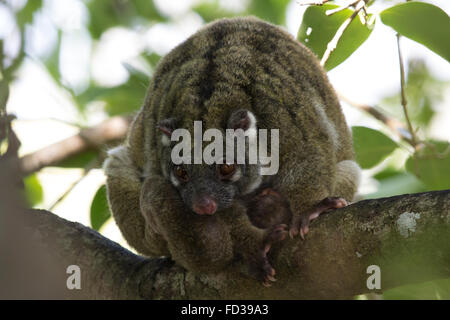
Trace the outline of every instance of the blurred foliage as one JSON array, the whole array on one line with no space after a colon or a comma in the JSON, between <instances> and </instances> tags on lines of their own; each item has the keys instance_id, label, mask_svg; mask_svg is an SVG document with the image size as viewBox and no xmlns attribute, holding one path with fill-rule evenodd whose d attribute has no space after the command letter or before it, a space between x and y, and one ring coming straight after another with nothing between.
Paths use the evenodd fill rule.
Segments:
<instances>
[{"instance_id":1,"label":"blurred foliage","mask_svg":"<svg viewBox=\"0 0 450 320\"><path fill-rule=\"evenodd\" d=\"M99 156L99 152L96 150L86 150L67 159L65 159L58 163L57 166L63 168L88 168Z\"/></svg>"},{"instance_id":2,"label":"blurred foliage","mask_svg":"<svg viewBox=\"0 0 450 320\"><path fill-rule=\"evenodd\" d=\"M214 0L210 1L201 2L192 9L201 16L205 22L210 22L216 19L227 17L240 16L246 16L250 15L258 17L266 21L276 24L281 25L285 24L286 14L286 8L290 1L290 0L250 0L247 7L244 11L239 12L235 12L221 6L218 0Z\"/></svg>"},{"instance_id":3,"label":"blurred foliage","mask_svg":"<svg viewBox=\"0 0 450 320\"><path fill-rule=\"evenodd\" d=\"M149 81L148 76L136 71L131 71L127 82L116 87L108 88L98 86L94 84L81 94L75 97L80 106L83 107L88 103L92 101L99 100L105 102L105 111L111 116L129 113L136 111L142 104Z\"/></svg>"},{"instance_id":4,"label":"blurred foliage","mask_svg":"<svg viewBox=\"0 0 450 320\"><path fill-rule=\"evenodd\" d=\"M19 67L25 55L24 51L25 45L25 26L31 24L34 20L35 14L42 6L42 0L36 0L34 1L27 1L23 7L19 11L15 13L16 22L19 29L21 35L20 42L20 47L17 56L13 58L11 63L8 65L5 64L6 57L3 53L3 46L2 44L0 55L0 64L2 68L3 77L11 81L14 71ZM4 40L0 38L1 42Z\"/></svg>"},{"instance_id":5,"label":"blurred foliage","mask_svg":"<svg viewBox=\"0 0 450 320\"><path fill-rule=\"evenodd\" d=\"M418 146L412 146L406 141L399 140L397 136L386 127L380 130L356 126L352 128L357 160L362 168L369 169L378 185L376 192L365 196L369 198L389 196L405 193L450 188L450 154L448 141L435 141L429 138L433 122L439 113L438 107L442 102L449 83L435 78L429 71L423 61L411 59L408 63L406 93L410 118L420 140ZM376 20L392 28L392 37L397 32L423 45L448 60L450 56L450 20L447 14L437 7L426 3L410 2L402 4L386 0L388 8L380 13L372 11L368 5L367 14L360 12L342 34L324 66L328 71L351 57L371 35ZM86 115L87 105L98 101L109 116L133 113L142 105L151 75L161 57L146 46L136 55L146 66L145 71L131 66L126 60L122 63L128 75L123 83L111 87L100 85L90 76L87 87L77 93L63 80L61 69L61 41L66 31L56 25L57 39L51 52L40 61L60 89L70 96L82 117ZM93 44L91 54L104 39L103 35L112 28L119 27L135 32L145 32L158 23L169 24L177 23L181 16L167 16L150 0L80 0L89 15L85 27ZM341 8L331 2L327 6L309 6L302 17L297 39L310 48L319 58L323 56L329 43L343 24L354 12L354 7L346 8L328 17L326 10ZM284 26L286 22L286 11L290 0L247 0L241 9L236 10L218 0L199 0L189 10L201 17L204 23L225 17L253 15L272 23ZM41 9L48 3L43 0L27 0L21 8L12 8L20 35L20 49L16 57L4 57L3 52L3 42L0 38L0 64L2 73L0 79L0 103L8 98L8 83L14 79L15 72L25 56L26 43L31 41L26 30L27 26L34 24L37 13L49 13ZM388 290L383 296L387 299L450 299L450 280L440 280ZM106 196L106 187L102 186L97 191L91 204L90 215L92 227L98 231L110 217ZM87 170L99 159L100 149L84 152L58 164L62 168L83 168ZM43 200L43 189L35 173L24 180L28 202L32 207ZM400 93L381 99L379 105L386 113L400 121L404 119L403 109L400 102ZM13 0L0 2L1 6L8 6ZM369 4L381 1L373 0Z\"/></svg>"},{"instance_id":6,"label":"blurred foliage","mask_svg":"<svg viewBox=\"0 0 450 320\"><path fill-rule=\"evenodd\" d=\"M41 8L42 6L43 1L41 0L35 0L31 1L27 1L25 5L20 11L16 13L16 19L18 26L22 29L24 28L26 24L30 24L33 20L34 14L37 10Z\"/></svg>"},{"instance_id":7,"label":"blurred foliage","mask_svg":"<svg viewBox=\"0 0 450 320\"><path fill-rule=\"evenodd\" d=\"M60 57L61 43L62 31L58 29L57 34L57 40L54 48L53 49L52 53L43 61L47 71L53 79L57 84L62 86L62 82L60 70Z\"/></svg>"},{"instance_id":8,"label":"blurred foliage","mask_svg":"<svg viewBox=\"0 0 450 320\"><path fill-rule=\"evenodd\" d=\"M285 25L286 7L289 4L290 0L251 0L246 13L248 15L253 15L258 17L269 22L280 25Z\"/></svg>"},{"instance_id":9,"label":"blurred foliage","mask_svg":"<svg viewBox=\"0 0 450 320\"><path fill-rule=\"evenodd\" d=\"M422 60L410 60L408 66L408 76L405 90L408 103L408 110L411 120L420 133L427 134L431 127L432 121L438 113L436 106L443 102L445 92L450 84L448 81L443 81L435 78L430 72ZM405 164L405 169L408 173L416 176L421 182L426 189L421 188L417 191L446 189L450 189L450 178L449 174L450 170L450 146L449 141L437 141L425 139L423 144L417 147L417 151L409 156ZM400 119L404 118L400 100L400 94L386 97L380 101L380 105L396 118ZM400 184L397 190L401 193L409 192L411 185L405 184L403 188Z\"/></svg>"},{"instance_id":10,"label":"blurred foliage","mask_svg":"<svg viewBox=\"0 0 450 320\"><path fill-rule=\"evenodd\" d=\"M86 3L90 14L89 30L93 38L97 39L100 38L103 32L112 27L118 26L133 27L151 21L164 21L166 20L156 9L152 1L144 0L91 0Z\"/></svg>"},{"instance_id":11,"label":"blurred foliage","mask_svg":"<svg viewBox=\"0 0 450 320\"><path fill-rule=\"evenodd\" d=\"M221 7L218 1L214 1L212 2L202 2L197 5L193 8L193 11L199 14L205 22L210 22L217 19L222 18L228 18L233 17L238 15L236 13Z\"/></svg>"},{"instance_id":12,"label":"blurred foliage","mask_svg":"<svg viewBox=\"0 0 450 320\"><path fill-rule=\"evenodd\" d=\"M408 70L407 81L405 90L408 103L408 110L411 120L422 130L427 130L433 117L436 113L435 106L439 105L443 100L445 91L449 86L450 82L437 79L432 75L422 60L413 59L408 62ZM401 101L399 93L383 98L380 103L391 114L397 118L403 119L403 110L401 106Z\"/></svg>"}]
</instances>

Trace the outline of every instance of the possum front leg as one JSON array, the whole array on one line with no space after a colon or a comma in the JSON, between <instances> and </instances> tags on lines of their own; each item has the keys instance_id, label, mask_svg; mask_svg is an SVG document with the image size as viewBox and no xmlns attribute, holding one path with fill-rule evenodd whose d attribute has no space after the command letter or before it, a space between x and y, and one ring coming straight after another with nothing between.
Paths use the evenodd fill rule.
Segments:
<instances>
[{"instance_id":1,"label":"possum front leg","mask_svg":"<svg viewBox=\"0 0 450 320\"><path fill-rule=\"evenodd\" d=\"M113 216L123 236L126 240L128 244L141 254L155 257L168 255L167 245L166 241L154 230L152 224L146 224L144 218L141 213L139 202L140 193L142 185L140 181L141 173L131 156L130 149L124 145L108 151L108 157L104 164L104 170L107 177L106 181L108 202Z\"/></svg>"},{"instance_id":2,"label":"possum front leg","mask_svg":"<svg viewBox=\"0 0 450 320\"><path fill-rule=\"evenodd\" d=\"M276 177L274 184L274 189L279 191L288 200L292 214L292 219L289 230L289 235L293 237L308 230L309 221L315 218L323 211L329 209L325 206L320 204L322 200L333 196L333 192L336 180L336 164L335 155L330 152L327 146L314 145L310 147L305 146L304 148L292 150L289 157L286 162L280 164L280 169Z\"/></svg>"},{"instance_id":3,"label":"possum front leg","mask_svg":"<svg viewBox=\"0 0 450 320\"><path fill-rule=\"evenodd\" d=\"M186 208L175 188L161 176L150 176L144 183L141 193L141 210L147 222L152 222L167 242L169 251L173 260L188 270L195 272L216 272L227 266L233 258L233 248L228 225L213 215L199 215Z\"/></svg>"},{"instance_id":4,"label":"possum front leg","mask_svg":"<svg viewBox=\"0 0 450 320\"><path fill-rule=\"evenodd\" d=\"M284 240L288 233L286 224L278 224L265 229L261 229L254 226L249 219L246 208L240 204L236 203L233 207L225 211L221 216L226 223L231 225L231 235L234 246L235 253L242 257L246 265L247 263L249 275L254 277L265 286L270 286L272 282L276 281L275 277L275 270L270 264L267 256L274 243Z\"/></svg>"},{"instance_id":5,"label":"possum front leg","mask_svg":"<svg viewBox=\"0 0 450 320\"><path fill-rule=\"evenodd\" d=\"M293 226L296 226L291 230L295 233L297 226L302 240L309 230L309 223L323 213L329 212L331 210L341 208L347 206L349 201L351 201L359 185L360 181L361 170L357 163L353 160L344 160L337 163L336 168L334 188L331 197L327 197L322 200L309 211L299 216L296 216L293 222Z\"/></svg>"},{"instance_id":6,"label":"possum front leg","mask_svg":"<svg viewBox=\"0 0 450 320\"><path fill-rule=\"evenodd\" d=\"M305 239L305 235L309 232L309 225L311 221L319 217L323 213L327 212L333 209L343 208L341 207L347 206L347 202L344 198L336 197L327 197L321 201L310 210L300 215L295 216L292 223L292 227L290 230L290 236L292 237L299 233L302 239Z\"/></svg>"},{"instance_id":7,"label":"possum front leg","mask_svg":"<svg viewBox=\"0 0 450 320\"><path fill-rule=\"evenodd\" d=\"M298 180L294 183L290 182L280 185L280 191L289 201L293 217L289 232L290 236L293 237L299 234L303 239L309 230L309 223L323 213L346 206L351 201L359 183L359 168L353 160L344 160L337 163L333 163L333 158L328 158L322 155L314 156L314 161L310 161L297 167L297 174L293 175L281 173L281 176L298 177ZM323 170L315 170L310 166L321 167ZM290 168L289 164L285 168ZM297 164L293 163L292 166Z\"/></svg>"}]
</instances>

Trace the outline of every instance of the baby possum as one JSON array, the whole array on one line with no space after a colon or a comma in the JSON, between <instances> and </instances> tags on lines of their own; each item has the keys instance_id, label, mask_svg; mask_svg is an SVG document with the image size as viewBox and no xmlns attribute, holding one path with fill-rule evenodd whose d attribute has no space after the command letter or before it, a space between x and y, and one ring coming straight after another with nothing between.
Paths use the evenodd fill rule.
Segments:
<instances>
[{"instance_id":1,"label":"baby possum","mask_svg":"<svg viewBox=\"0 0 450 320\"><path fill-rule=\"evenodd\" d=\"M279 193L275 190L270 188L266 188L247 200L247 213L252 224L259 228L265 229L277 225L291 223L292 217L290 210L288 201ZM297 223L301 224L300 234L303 239L309 230L309 223L320 215L321 213L329 211L331 209L335 209L343 207L347 205L347 201L345 199L337 197L327 197L319 203L309 212L307 212L300 216L301 221Z\"/></svg>"},{"instance_id":2,"label":"baby possum","mask_svg":"<svg viewBox=\"0 0 450 320\"><path fill-rule=\"evenodd\" d=\"M249 266L251 273L267 285L272 281L275 273L266 256L273 243L285 239L287 231L293 237L299 234L303 237L308 231L309 221L328 209L342 207L354 197L359 181L359 168L354 159L351 135L344 118L337 97L315 55L286 32L275 26L254 18L220 19L207 25L174 49L160 61L152 78L144 104L132 124L125 144L110 151L104 165L107 181L108 201L115 220L127 242L142 254L152 256L168 256L189 270L200 272L211 272L220 270L236 261L242 261ZM273 175L261 175L262 163L252 164L225 163L221 164L174 164L171 159L171 151L175 142L171 140L174 129L186 128L193 138L194 121L201 121L204 130L214 127L223 133L227 129L242 129L249 140L260 129L279 129L279 171ZM273 152L269 143L267 153Z\"/></svg>"}]
</instances>

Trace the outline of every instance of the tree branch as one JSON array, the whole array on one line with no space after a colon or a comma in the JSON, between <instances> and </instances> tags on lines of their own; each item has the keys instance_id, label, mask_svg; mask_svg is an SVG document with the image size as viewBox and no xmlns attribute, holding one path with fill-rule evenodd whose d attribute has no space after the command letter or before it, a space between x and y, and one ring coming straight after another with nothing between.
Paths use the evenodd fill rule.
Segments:
<instances>
[{"instance_id":1,"label":"tree branch","mask_svg":"<svg viewBox=\"0 0 450 320\"><path fill-rule=\"evenodd\" d=\"M83 129L76 135L70 137L27 155L19 159L19 165L24 176L40 170L44 167L58 164L58 163L84 151L91 149L100 149L106 144L123 139L126 135L127 131L132 119L131 117L116 116L111 118L96 126Z\"/></svg>"},{"instance_id":2,"label":"tree branch","mask_svg":"<svg viewBox=\"0 0 450 320\"><path fill-rule=\"evenodd\" d=\"M450 277L450 190L439 191L362 201L321 217L314 222L306 240L302 241L299 237L286 241L274 248L271 258L276 269L278 281L271 288L265 288L254 280L248 278L237 271L238 266L232 266L222 273L211 275L199 275L187 271L165 258L145 258L132 253L87 227L60 218L49 212L32 210L25 215L26 224L38 232L39 237L64 270L68 265L75 264L81 268L83 289L71 291L72 297L92 298L141 299L284 299L346 298L371 291L365 286L368 276L366 272L368 265L378 265L381 269L382 290L405 284Z\"/></svg>"}]
</instances>

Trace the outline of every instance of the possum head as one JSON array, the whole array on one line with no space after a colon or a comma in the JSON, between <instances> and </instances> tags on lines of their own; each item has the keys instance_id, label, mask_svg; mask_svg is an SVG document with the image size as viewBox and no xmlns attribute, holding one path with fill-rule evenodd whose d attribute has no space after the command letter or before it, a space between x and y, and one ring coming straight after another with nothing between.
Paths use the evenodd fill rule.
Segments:
<instances>
[{"instance_id":1,"label":"possum head","mask_svg":"<svg viewBox=\"0 0 450 320\"><path fill-rule=\"evenodd\" d=\"M162 121L158 127L160 132L163 149L161 157L161 166L163 174L178 191L183 201L188 208L199 215L211 215L218 211L229 207L242 196L253 192L262 184L259 164L237 163L236 158L238 154L235 149L233 162L226 162L225 151L222 163L207 164L203 160L202 164L192 164L188 163L174 164L171 157L171 151L175 144L171 141L172 133L177 127L176 119L171 118ZM248 144L256 142L256 118L249 110L237 110L228 118L227 129L242 130L245 136L246 143L245 148L248 155ZM225 135L223 135L223 145L225 146Z\"/></svg>"}]
</instances>

